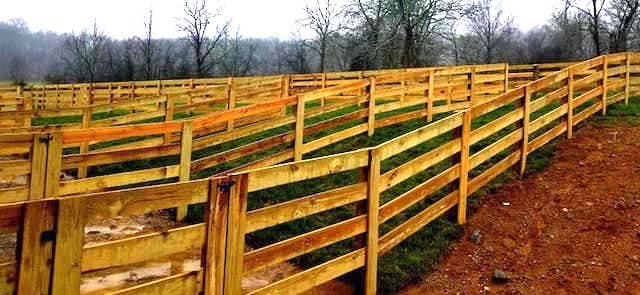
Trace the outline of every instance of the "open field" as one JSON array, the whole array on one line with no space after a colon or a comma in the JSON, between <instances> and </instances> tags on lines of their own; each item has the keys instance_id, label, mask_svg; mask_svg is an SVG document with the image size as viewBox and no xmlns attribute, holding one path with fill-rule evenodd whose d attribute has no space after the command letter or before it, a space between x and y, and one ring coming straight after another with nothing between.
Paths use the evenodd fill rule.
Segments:
<instances>
[{"instance_id":1,"label":"open field","mask_svg":"<svg viewBox=\"0 0 640 295\"><path fill-rule=\"evenodd\" d=\"M599 117L578 130L575 139L560 144L547 169L529 174L521 181L514 181L483 197L483 202L465 226L465 238L453 246L450 255L439 264L436 271L400 294L552 294L640 294L640 157L640 99L634 99L629 107L613 106L608 117ZM498 269L506 272L510 278L506 284L492 283L493 272ZM481 241L477 244L467 239L474 230L481 230ZM509 202L509 207L502 203Z\"/></svg>"}]
</instances>

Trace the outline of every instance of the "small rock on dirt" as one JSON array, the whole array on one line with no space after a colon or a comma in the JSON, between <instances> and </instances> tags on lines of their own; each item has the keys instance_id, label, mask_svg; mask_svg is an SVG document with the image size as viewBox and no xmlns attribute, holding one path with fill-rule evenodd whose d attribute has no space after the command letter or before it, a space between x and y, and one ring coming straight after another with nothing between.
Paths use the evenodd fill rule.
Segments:
<instances>
[{"instance_id":1,"label":"small rock on dirt","mask_svg":"<svg viewBox=\"0 0 640 295\"><path fill-rule=\"evenodd\" d=\"M477 229L473 231L469 238L469 240L476 244L479 244L481 240L481 233L479 229Z\"/></svg>"},{"instance_id":2,"label":"small rock on dirt","mask_svg":"<svg viewBox=\"0 0 640 295\"><path fill-rule=\"evenodd\" d=\"M493 282L497 284L503 284L508 282L509 278L506 273L501 270L495 270L494 273L493 278Z\"/></svg>"}]
</instances>

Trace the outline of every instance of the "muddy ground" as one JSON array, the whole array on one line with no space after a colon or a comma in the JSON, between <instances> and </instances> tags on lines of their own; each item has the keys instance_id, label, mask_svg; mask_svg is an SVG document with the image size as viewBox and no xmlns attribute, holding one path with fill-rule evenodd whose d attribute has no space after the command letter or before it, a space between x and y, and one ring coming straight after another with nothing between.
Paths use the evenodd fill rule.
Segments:
<instances>
[{"instance_id":1,"label":"muddy ground","mask_svg":"<svg viewBox=\"0 0 640 295\"><path fill-rule=\"evenodd\" d=\"M602 127L588 125L578 131L575 139L561 143L550 166L542 172L528 175L522 180L505 185L485 200L476 213L471 216L465 228L465 238L454 246L449 256L442 261L437 270L419 283L406 289L403 294L640 294L640 127ZM493 282L496 269L507 275L507 282ZM479 244L468 239L475 230L481 230Z\"/></svg>"}]
</instances>

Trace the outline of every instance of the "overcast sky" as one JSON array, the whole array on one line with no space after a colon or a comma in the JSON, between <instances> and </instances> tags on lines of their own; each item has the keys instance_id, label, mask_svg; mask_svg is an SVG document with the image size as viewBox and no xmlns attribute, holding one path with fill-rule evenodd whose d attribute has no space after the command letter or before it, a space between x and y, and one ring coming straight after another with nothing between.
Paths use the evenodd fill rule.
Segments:
<instances>
[{"instance_id":1,"label":"overcast sky","mask_svg":"<svg viewBox=\"0 0 640 295\"><path fill-rule=\"evenodd\" d=\"M154 37L176 37L181 35L176 28L176 17L181 15L184 1L179 0L16 0L5 2L0 10L0 20L5 21L14 18L23 18L32 30L41 31L70 32L92 27L94 19L105 33L117 38L124 38L143 35L144 31L143 20L152 6L154 13ZM297 27L296 20L302 17L302 10L307 0L209 0L210 6L223 6L225 17L233 19L233 28L239 28L241 35L245 37L273 37L288 38ZM525 31L531 28L545 23L554 9L563 2L559 0L501 0L505 13L513 15L518 26Z\"/></svg>"}]
</instances>

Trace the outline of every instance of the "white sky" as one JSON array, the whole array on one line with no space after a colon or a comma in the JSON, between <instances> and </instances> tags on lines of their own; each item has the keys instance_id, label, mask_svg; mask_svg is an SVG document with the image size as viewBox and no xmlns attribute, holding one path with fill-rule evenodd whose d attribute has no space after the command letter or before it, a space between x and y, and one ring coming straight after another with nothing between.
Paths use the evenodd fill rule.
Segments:
<instances>
[{"instance_id":1,"label":"white sky","mask_svg":"<svg viewBox=\"0 0 640 295\"><path fill-rule=\"evenodd\" d=\"M4 1L0 13L0 20L4 21L14 18L23 18L33 31L77 32L84 28L91 28L95 19L102 31L118 39L144 34L144 20L151 6L154 11L154 37L176 37L181 35L176 28L176 18L182 14L183 0L18 0ZM302 16L302 10L307 0L209 0L210 7L223 6L225 17L233 19L233 28L239 27L241 35L245 37L275 37L288 38L297 27L296 20ZM500 0L506 13L514 16L516 22L523 31L546 22L554 9L561 5L562 0Z\"/></svg>"}]
</instances>

